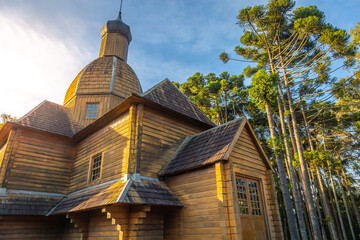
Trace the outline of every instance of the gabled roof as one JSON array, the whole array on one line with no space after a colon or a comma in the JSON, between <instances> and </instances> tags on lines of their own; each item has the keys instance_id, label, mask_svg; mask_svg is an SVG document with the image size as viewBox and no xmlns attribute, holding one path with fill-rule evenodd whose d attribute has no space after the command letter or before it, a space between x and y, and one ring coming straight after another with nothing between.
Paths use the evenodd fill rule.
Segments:
<instances>
[{"instance_id":1,"label":"gabled roof","mask_svg":"<svg viewBox=\"0 0 360 240\"><path fill-rule=\"evenodd\" d=\"M70 194L55 206L48 214L49 215L86 210L108 205L119 203L142 204L174 206L183 206L177 198L171 191L166 184L158 180L141 180L137 182L131 179L127 180L119 179L78 191Z\"/></svg>"},{"instance_id":2,"label":"gabled roof","mask_svg":"<svg viewBox=\"0 0 360 240\"><path fill-rule=\"evenodd\" d=\"M73 122L70 117L68 108L62 106L45 100L21 118L15 122L20 125L37 129L69 137L72 137L75 133L81 129L81 127Z\"/></svg>"},{"instance_id":3,"label":"gabled roof","mask_svg":"<svg viewBox=\"0 0 360 240\"><path fill-rule=\"evenodd\" d=\"M173 155L164 167L159 173L159 177L164 177L211 164L221 160L228 160L231 152L245 126L246 126L250 133L259 152L270 169L274 170L263 150L246 118L244 117L229 122L192 136L186 138Z\"/></svg>"},{"instance_id":4,"label":"gabled roof","mask_svg":"<svg viewBox=\"0 0 360 240\"><path fill-rule=\"evenodd\" d=\"M161 82L141 95L143 97L170 109L183 114L189 117L193 118L210 125L215 127L215 124L208 118L204 112L203 112L169 80L167 78Z\"/></svg>"},{"instance_id":5,"label":"gabled roof","mask_svg":"<svg viewBox=\"0 0 360 240\"><path fill-rule=\"evenodd\" d=\"M177 173L182 171L192 169L204 165L208 165L224 158L226 153L237 134L241 126L246 120L246 118L241 118L213 128L206 131L186 138L168 163L159 173L160 176L163 176Z\"/></svg>"}]
</instances>

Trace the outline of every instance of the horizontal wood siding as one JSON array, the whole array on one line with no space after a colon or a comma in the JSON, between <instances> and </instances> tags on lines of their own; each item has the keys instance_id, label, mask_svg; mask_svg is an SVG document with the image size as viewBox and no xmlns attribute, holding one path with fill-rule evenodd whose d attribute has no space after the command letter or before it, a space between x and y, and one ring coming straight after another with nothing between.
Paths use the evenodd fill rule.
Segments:
<instances>
[{"instance_id":1,"label":"horizontal wood siding","mask_svg":"<svg viewBox=\"0 0 360 240\"><path fill-rule=\"evenodd\" d=\"M95 121L97 119L86 119L87 102L88 103L99 103L98 112L98 118L99 118L119 104L123 99L112 95L88 95L80 96L82 95L77 95L73 101L76 103L72 103L71 109L70 113L73 120L79 124L83 126L86 126Z\"/></svg>"},{"instance_id":2,"label":"horizontal wood siding","mask_svg":"<svg viewBox=\"0 0 360 240\"><path fill-rule=\"evenodd\" d=\"M47 192L66 193L69 183L72 160L74 151L71 143L65 140L47 135L44 135L27 130L21 129L14 140L15 146L12 147L13 153L10 153L10 157L8 169L4 181L6 188L13 189L37 191Z\"/></svg>"},{"instance_id":3,"label":"horizontal wood siding","mask_svg":"<svg viewBox=\"0 0 360 240\"><path fill-rule=\"evenodd\" d=\"M260 154L260 150L256 147L255 141L250 134L248 127L245 127L233 149L230 155L230 161L232 165L233 177L235 180L235 175L238 174L247 177L253 177L259 179L261 182L261 189L264 199L263 207L266 212L266 222L268 230L268 233L272 239L283 239L281 229L281 223L277 206L277 201L275 191L273 187L273 182L272 175L268 174L272 171L265 161L264 157ZM237 223L241 221L238 210L234 209ZM235 208L237 204L237 197L235 194L233 201ZM232 180L235 187L232 187L233 191L236 191L236 185L234 180ZM228 173L231 173L230 168Z\"/></svg>"},{"instance_id":4,"label":"horizontal wood siding","mask_svg":"<svg viewBox=\"0 0 360 240\"><path fill-rule=\"evenodd\" d=\"M50 217L36 216L0 216L0 239L13 240L13 239L20 240L25 240L52 239L62 239L62 223L59 219Z\"/></svg>"},{"instance_id":5,"label":"horizontal wood siding","mask_svg":"<svg viewBox=\"0 0 360 240\"><path fill-rule=\"evenodd\" d=\"M156 112L145 107L143 115L142 139L141 150L140 172L142 176L157 177L157 174L161 169L164 166L186 136L191 136L204 130L181 121L172 117Z\"/></svg>"},{"instance_id":6,"label":"horizontal wood siding","mask_svg":"<svg viewBox=\"0 0 360 240\"><path fill-rule=\"evenodd\" d=\"M124 163L127 158L129 149L129 138L130 130L129 128L130 124L128 111L107 126L99 130L80 142L76 147L76 152L71 175L70 192L74 191L122 177ZM102 163L101 179L92 182L88 182L89 171L91 158L95 155L101 153L103 154Z\"/></svg>"},{"instance_id":7,"label":"horizontal wood siding","mask_svg":"<svg viewBox=\"0 0 360 240\"><path fill-rule=\"evenodd\" d=\"M217 195L217 187L216 176L214 166L209 166L211 167L199 169L195 171L168 178L165 181L172 191L177 196L184 206L183 208L176 210L178 209L169 210L164 221L164 239L222 239L222 228L227 228L222 224L223 220L220 218L219 201Z\"/></svg>"},{"instance_id":8,"label":"horizontal wood siding","mask_svg":"<svg viewBox=\"0 0 360 240\"><path fill-rule=\"evenodd\" d=\"M118 225L114 219L110 217L108 217L106 213L102 213L101 210L96 210L98 211L93 211L91 215L89 216L88 231L88 236L87 240L92 240L113 239L121 239L120 236L120 225Z\"/></svg>"}]
</instances>

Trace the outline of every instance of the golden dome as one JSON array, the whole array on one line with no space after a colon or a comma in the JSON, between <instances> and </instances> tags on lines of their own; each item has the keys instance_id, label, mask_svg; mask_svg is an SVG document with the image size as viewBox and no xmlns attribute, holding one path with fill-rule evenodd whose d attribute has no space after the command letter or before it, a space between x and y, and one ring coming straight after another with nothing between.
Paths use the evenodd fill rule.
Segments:
<instances>
[{"instance_id":1,"label":"golden dome","mask_svg":"<svg viewBox=\"0 0 360 240\"><path fill-rule=\"evenodd\" d=\"M141 86L135 73L131 67L124 61L118 57L114 56L104 56L94 60L84 68L80 72L73 81L67 91L64 100L64 106L67 106L76 95L113 95L124 99L133 93L137 93L138 94L142 92Z\"/></svg>"}]
</instances>

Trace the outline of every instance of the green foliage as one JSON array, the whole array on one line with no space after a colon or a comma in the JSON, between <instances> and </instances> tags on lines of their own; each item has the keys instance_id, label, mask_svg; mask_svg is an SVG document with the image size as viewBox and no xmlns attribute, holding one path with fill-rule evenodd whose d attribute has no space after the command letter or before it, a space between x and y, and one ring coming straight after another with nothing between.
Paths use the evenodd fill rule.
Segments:
<instances>
[{"instance_id":1,"label":"green foliage","mask_svg":"<svg viewBox=\"0 0 360 240\"><path fill-rule=\"evenodd\" d=\"M263 111L265 111L267 103L268 104L273 105L276 101L276 97L278 93L277 89L278 79L278 75L274 73L268 74L265 69L261 69L252 77L252 81L251 83L252 87L250 88L249 89L249 96L252 102Z\"/></svg>"},{"instance_id":2,"label":"green foliage","mask_svg":"<svg viewBox=\"0 0 360 240\"><path fill-rule=\"evenodd\" d=\"M218 124L224 123L237 117L237 115L242 114L247 99L244 82L244 75L231 75L226 72L224 72L217 76L212 72L205 76L199 73L195 74L182 84L180 85L179 89L186 95L203 111L215 122Z\"/></svg>"},{"instance_id":3,"label":"green foliage","mask_svg":"<svg viewBox=\"0 0 360 240\"><path fill-rule=\"evenodd\" d=\"M8 114L4 113L3 112L0 116L0 130L6 122L11 121L16 121L17 119L17 117L14 117Z\"/></svg>"}]
</instances>

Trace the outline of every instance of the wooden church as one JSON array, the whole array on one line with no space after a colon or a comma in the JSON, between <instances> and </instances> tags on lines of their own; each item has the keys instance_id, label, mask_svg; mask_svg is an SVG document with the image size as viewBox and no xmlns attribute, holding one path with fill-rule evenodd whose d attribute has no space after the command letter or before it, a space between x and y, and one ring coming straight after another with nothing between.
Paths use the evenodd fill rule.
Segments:
<instances>
[{"instance_id":1,"label":"wooden church","mask_svg":"<svg viewBox=\"0 0 360 240\"><path fill-rule=\"evenodd\" d=\"M283 239L282 229L273 179L274 171L246 118L242 118L217 126L195 105L167 79L143 93L137 75L127 63L128 47L132 37L129 26L123 23L120 13L116 20L108 21L101 29L102 38L99 57L83 68L66 91L63 106L45 100L16 122L7 122L0 131L0 239L170 239L184 240L201 239Z\"/></svg>"}]
</instances>

